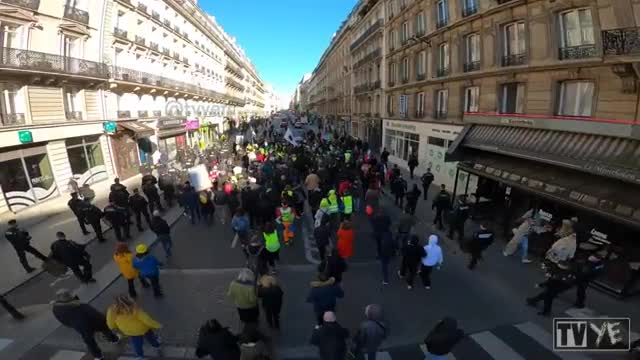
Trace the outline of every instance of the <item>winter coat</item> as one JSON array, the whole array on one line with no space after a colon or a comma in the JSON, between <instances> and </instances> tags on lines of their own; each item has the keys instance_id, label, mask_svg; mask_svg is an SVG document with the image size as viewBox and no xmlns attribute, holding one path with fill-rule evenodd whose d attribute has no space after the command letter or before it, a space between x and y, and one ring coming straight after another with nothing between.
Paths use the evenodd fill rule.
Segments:
<instances>
[{"instance_id":1,"label":"winter coat","mask_svg":"<svg viewBox=\"0 0 640 360\"><path fill-rule=\"evenodd\" d=\"M426 257L426 252L424 248L414 243L410 243L402 249L402 254L405 264L406 264L413 268L419 264L422 258Z\"/></svg>"},{"instance_id":2,"label":"winter coat","mask_svg":"<svg viewBox=\"0 0 640 360\"><path fill-rule=\"evenodd\" d=\"M340 228L337 233L337 248L339 253L342 258L347 259L353 256L353 242L354 234L353 229L346 229Z\"/></svg>"},{"instance_id":3,"label":"winter coat","mask_svg":"<svg viewBox=\"0 0 640 360\"><path fill-rule=\"evenodd\" d=\"M136 211L142 211L146 210L148 206L148 202L142 195L138 194L134 194L129 198L129 202L132 209Z\"/></svg>"},{"instance_id":4,"label":"winter coat","mask_svg":"<svg viewBox=\"0 0 640 360\"><path fill-rule=\"evenodd\" d=\"M359 349L365 352L373 352L377 350L388 335L388 331L386 325L380 320L371 318L364 321L360 326L357 333L354 337L354 341Z\"/></svg>"},{"instance_id":5,"label":"winter coat","mask_svg":"<svg viewBox=\"0 0 640 360\"><path fill-rule=\"evenodd\" d=\"M573 258L575 254L577 246L576 239L576 235L577 234L573 233L558 240L553 244L546 254L546 258L556 263L569 260Z\"/></svg>"},{"instance_id":6,"label":"winter coat","mask_svg":"<svg viewBox=\"0 0 640 360\"><path fill-rule=\"evenodd\" d=\"M83 219L84 219L86 223L90 224L99 222L103 215L102 211L100 209L93 205L89 205L81 209Z\"/></svg>"},{"instance_id":7,"label":"winter coat","mask_svg":"<svg viewBox=\"0 0 640 360\"><path fill-rule=\"evenodd\" d=\"M388 259L395 256L398 246L390 231L387 231L381 234L380 251L380 257L383 258Z\"/></svg>"},{"instance_id":8,"label":"winter coat","mask_svg":"<svg viewBox=\"0 0 640 360\"><path fill-rule=\"evenodd\" d=\"M151 218L150 229L157 235L165 235L170 234L171 229L169 225L162 217L158 216L154 216Z\"/></svg>"},{"instance_id":9,"label":"winter coat","mask_svg":"<svg viewBox=\"0 0 640 360\"><path fill-rule=\"evenodd\" d=\"M426 256L422 258L422 264L425 266L440 266L443 262L443 256L442 251L438 243L438 237L435 235L431 235L429 238L428 245L424 246L424 249L426 253Z\"/></svg>"},{"instance_id":10,"label":"winter coat","mask_svg":"<svg viewBox=\"0 0 640 360\"><path fill-rule=\"evenodd\" d=\"M282 304L283 292L281 288L277 285L272 285L269 287L265 287L259 286L257 293L258 297L262 299L262 304L263 308L273 309L278 312L280 311Z\"/></svg>"},{"instance_id":11,"label":"winter coat","mask_svg":"<svg viewBox=\"0 0 640 360\"><path fill-rule=\"evenodd\" d=\"M199 203L198 194L192 189L189 190L184 192L183 193L181 197L181 202L184 207L191 208L197 208Z\"/></svg>"},{"instance_id":12,"label":"winter coat","mask_svg":"<svg viewBox=\"0 0 640 360\"><path fill-rule=\"evenodd\" d=\"M441 190L438 194L433 201L432 208L433 209L447 210L450 208L451 204L451 200L450 196L445 190Z\"/></svg>"},{"instance_id":13,"label":"winter coat","mask_svg":"<svg viewBox=\"0 0 640 360\"><path fill-rule=\"evenodd\" d=\"M85 249L85 246L70 240L56 240L51 246L51 256L56 260L68 266L72 266L80 263L86 260L89 256Z\"/></svg>"},{"instance_id":14,"label":"winter coat","mask_svg":"<svg viewBox=\"0 0 640 360\"><path fill-rule=\"evenodd\" d=\"M324 224L314 229L314 238L315 242L318 247L325 247L329 244L330 234L330 230L327 224Z\"/></svg>"},{"instance_id":15,"label":"winter coat","mask_svg":"<svg viewBox=\"0 0 640 360\"><path fill-rule=\"evenodd\" d=\"M453 348L464 336L464 332L458 328L456 320L452 318L446 317L437 324L428 335L424 341L428 351L434 355L443 356L451 352Z\"/></svg>"},{"instance_id":16,"label":"winter coat","mask_svg":"<svg viewBox=\"0 0 640 360\"><path fill-rule=\"evenodd\" d=\"M344 360L346 355L347 347L346 342L349 336L349 331L336 322L328 322L330 323L325 323L318 328L314 330L311 340L312 344L318 347L321 360Z\"/></svg>"},{"instance_id":17,"label":"winter coat","mask_svg":"<svg viewBox=\"0 0 640 360\"><path fill-rule=\"evenodd\" d=\"M250 223L248 216L244 215L245 216L233 216L231 223L231 226L234 231L238 233L246 233L249 231Z\"/></svg>"},{"instance_id":18,"label":"winter coat","mask_svg":"<svg viewBox=\"0 0 640 360\"><path fill-rule=\"evenodd\" d=\"M384 232L390 231L391 224L391 220L389 216L387 214L383 213L379 213L374 215L371 219L374 234L380 234Z\"/></svg>"},{"instance_id":19,"label":"winter coat","mask_svg":"<svg viewBox=\"0 0 640 360\"><path fill-rule=\"evenodd\" d=\"M102 329L106 323L106 318L102 313L90 305L75 300L70 302L64 303L56 302L53 306L53 312L54 316L60 323L81 333L85 332L89 332L93 333L97 330Z\"/></svg>"},{"instance_id":20,"label":"winter coat","mask_svg":"<svg viewBox=\"0 0 640 360\"><path fill-rule=\"evenodd\" d=\"M143 193L146 195L149 200L159 200L159 195L158 190L153 182L151 181L142 186Z\"/></svg>"},{"instance_id":21,"label":"winter coat","mask_svg":"<svg viewBox=\"0 0 640 360\"><path fill-rule=\"evenodd\" d=\"M327 311L334 311L336 306L337 298L344 298L344 292L342 288L335 284L335 279L332 278L324 282L318 281L313 281L311 284L311 288L307 297L307 303L313 303L315 314L322 314Z\"/></svg>"},{"instance_id":22,"label":"winter coat","mask_svg":"<svg viewBox=\"0 0 640 360\"><path fill-rule=\"evenodd\" d=\"M112 306L107 310L107 314L106 318L108 327L113 330L117 330L123 334L130 337L133 336L141 336L145 334L149 331L158 329L162 327L160 323L151 318L145 311L140 308L136 308L131 314L117 314L114 312Z\"/></svg>"},{"instance_id":23,"label":"winter coat","mask_svg":"<svg viewBox=\"0 0 640 360\"><path fill-rule=\"evenodd\" d=\"M141 257L136 256L133 261L133 267L138 270L142 276L147 277L153 277L159 275L159 266L162 264L152 255L148 254Z\"/></svg>"},{"instance_id":24,"label":"winter coat","mask_svg":"<svg viewBox=\"0 0 640 360\"><path fill-rule=\"evenodd\" d=\"M329 278L333 277L336 283L340 283L342 281L342 277L343 273L347 271L347 265L344 259L338 255L331 254L333 255L328 256L324 263L320 264L320 269L319 271L324 273Z\"/></svg>"},{"instance_id":25,"label":"winter coat","mask_svg":"<svg viewBox=\"0 0 640 360\"><path fill-rule=\"evenodd\" d=\"M251 283L242 283L236 280L235 280L230 283L227 294L234 302L235 306L240 309L249 309L254 308L258 306L257 301L257 296L256 291L255 284Z\"/></svg>"},{"instance_id":26,"label":"winter coat","mask_svg":"<svg viewBox=\"0 0 640 360\"><path fill-rule=\"evenodd\" d=\"M228 328L221 329L215 332L211 332L201 328L198 335L196 350L196 356L201 357L209 355L212 360L238 360L240 357L240 349L237 343L238 338L230 332Z\"/></svg>"},{"instance_id":27,"label":"winter coat","mask_svg":"<svg viewBox=\"0 0 640 360\"><path fill-rule=\"evenodd\" d=\"M124 253L122 254L114 254L113 258L117 265L120 271L124 278L128 280L134 279L139 276L139 271L133 267L134 254L130 253Z\"/></svg>"}]
</instances>

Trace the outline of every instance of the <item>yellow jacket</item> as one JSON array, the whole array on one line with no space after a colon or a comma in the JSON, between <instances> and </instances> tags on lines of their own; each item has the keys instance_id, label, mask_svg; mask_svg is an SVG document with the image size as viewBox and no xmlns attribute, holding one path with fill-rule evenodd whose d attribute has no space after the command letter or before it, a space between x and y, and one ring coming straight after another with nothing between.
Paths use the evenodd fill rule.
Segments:
<instances>
[{"instance_id":1,"label":"yellow jacket","mask_svg":"<svg viewBox=\"0 0 640 360\"><path fill-rule=\"evenodd\" d=\"M118 255L114 254L113 258L117 265L121 273L125 279L129 280L134 279L138 276L139 272L133 266L133 257L134 257L133 253L129 253L125 254Z\"/></svg>"},{"instance_id":2,"label":"yellow jacket","mask_svg":"<svg viewBox=\"0 0 640 360\"><path fill-rule=\"evenodd\" d=\"M162 328L162 325L153 319L145 312L141 309L137 309L131 314L121 314L117 315L113 312L111 306L107 312L106 318L108 327L112 330L117 330L127 336L141 336L147 333L150 330Z\"/></svg>"}]
</instances>

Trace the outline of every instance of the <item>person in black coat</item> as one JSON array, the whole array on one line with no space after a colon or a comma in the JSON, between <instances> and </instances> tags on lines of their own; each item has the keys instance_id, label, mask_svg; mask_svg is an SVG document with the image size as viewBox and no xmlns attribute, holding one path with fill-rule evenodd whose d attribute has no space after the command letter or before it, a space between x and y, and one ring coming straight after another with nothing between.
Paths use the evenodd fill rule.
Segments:
<instances>
[{"instance_id":1,"label":"person in black coat","mask_svg":"<svg viewBox=\"0 0 640 360\"><path fill-rule=\"evenodd\" d=\"M329 216L324 216L321 220L321 224L314 229L314 237L315 243L319 253L320 261L323 262L326 260L326 248L329 244L329 242L331 237L331 233L329 227Z\"/></svg>"},{"instance_id":2,"label":"person in black coat","mask_svg":"<svg viewBox=\"0 0 640 360\"><path fill-rule=\"evenodd\" d=\"M270 275L265 275L260 278L257 291L258 297L262 299L262 305L267 323L268 323L269 327L276 329L280 329L280 313L282 305L283 292L277 282L276 278Z\"/></svg>"},{"instance_id":3,"label":"person in black coat","mask_svg":"<svg viewBox=\"0 0 640 360\"><path fill-rule=\"evenodd\" d=\"M466 195L460 195L457 200L451 216L451 222L448 235L450 239L454 240L454 233L457 232L459 236L459 241L464 241L464 227L470 213L470 207L467 201Z\"/></svg>"},{"instance_id":4,"label":"person in black coat","mask_svg":"<svg viewBox=\"0 0 640 360\"><path fill-rule=\"evenodd\" d=\"M382 282L383 285L389 285L389 275L388 268L390 263L392 259L395 255L397 251L398 247L396 240L393 236L392 231L385 231L381 237L381 250L379 259L381 264L382 274L383 279Z\"/></svg>"},{"instance_id":5,"label":"person in black coat","mask_svg":"<svg viewBox=\"0 0 640 360\"><path fill-rule=\"evenodd\" d=\"M493 243L495 239L495 235L493 231L488 228L488 224L482 223L478 231L474 232L471 241L469 245L469 251L471 255L470 263L468 265L468 269L473 270L477 264L478 260L482 257L482 252L489 246Z\"/></svg>"},{"instance_id":6,"label":"person in black coat","mask_svg":"<svg viewBox=\"0 0 640 360\"><path fill-rule=\"evenodd\" d=\"M195 354L199 359L208 355L213 360L240 360L240 350L238 344L238 337L232 333L228 328L222 326L216 319L212 319L203 324L199 331Z\"/></svg>"},{"instance_id":7,"label":"person in black coat","mask_svg":"<svg viewBox=\"0 0 640 360\"><path fill-rule=\"evenodd\" d=\"M431 184L434 180L434 176L429 167L426 172L421 176L421 180L423 189L423 200L427 201L428 197L428 192Z\"/></svg>"},{"instance_id":8,"label":"person in black coat","mask_svg":"<svg viewBox=\"0 0 640 360\"><path fill-rule=\"evenodd\" d=\"M70 268L79 280L84 283L95 282L92 273L92 267L89 261L90 255L86 252L85 245L80 244L70 240L66 239L66 235L62 232L57 232L56 234L57 240L51 244L51 257Z\"/></svg>"},{"instance_id":9,"label":"person in black coat","mask_svg":"<svg viewBox=\"0 0 640 360\"><path fill-rule=\"evenodd\" d=\"M323 314L323 324L318 326L315 328L311 338L311 344L317 346L319 351L319 358L322 360L344 360L347 352L347 340L349 337L349 331L336 322L336 317L334 312L328 311Z\"/></svg>"},{"instance_id":10,"label":"person in black coat","mask_svg":"<svg viewBox=\"0 0 640 360\"><path fill-rule=\"evenodd\" d=\"M83 220L92 227L94 231L99 242L103 242L105 241L100 221L103 216L103 212L99 208L92 204L90 202L87 198L84 201L85 205L81 208Z\"/></svg>"},{"instance_id":11,"label":"person in black coat","mask_svg":"<svg viewBox=\"0 0 640 360\"><path fill-rule=\"evenodd\" d=\"M47 257L30 245L31 236L28 232L19 228L15 219L13 219L8 222L8 228L5 233L5 237L14 248L21 264L28 273L35 271L35 268L31 267L26 258L26 252L30 253L42 261L46 261Z\"/></svg>"},{"instance_id":12,"label":"person in black coat","mask_svg":"<svg viewBox=\"0 0 640 360\"><path fill-rule=\"evenodd\" d=\"M149 205L148 201L140 194L138 189L136 187L133 191L133 195L129 198L129 202L132 209L135 215L135 218L138 231L143 231L141 215L143 215L147 223L150 224Z\"/></svg>"},{"instance_id":13,"label":"person in black coat","mask_svg":"<svg viewBox=\"0 0 640 360\"><path fill-rule=\"evenodd\" d=\"M415 168L419 165L417 153L414 153L409 157L408 164L410 171L410 178L413 179L414 177L414 172Z\"/></svg>"},{"instance_id":14,"label":"person in black coat","mask_svg":"<svg viewBox=\"0 0 640 360\"><path fill-rule=\"evenodd\" d=\"M321 263L319 267L319 272L324 273L327 278L334 278L337 285L342 282L343 273L347 271L347 264L345 260L339 255L337 248L334 248L331 252L326 258L324 262Z\"/></svg>"},{"instance_id":15,"label":"person in black coat","mask_svg":"<svg viewBox=\"0 0 640 360\"><path fill-rule=\"evenodd\" d=\"M403 179L401 174L394 178L391 184L391 188L392 192L395 196L395 205L401 208L403 207L404 198L407 188L407 182Z\"/></svg>"},{"instance_id":16,"label":"person in black coat","mask_svg":"<svg viewBox=\"0 0 640 360\"><path fill-rule=\"evenodd\" d=\"M410 291L413 287L413 282L422 258L426 256L426 253L424 249L419 243L419 238L415 235L411 235L407 244L402 247L402 256L401 267L397 274L401 279L406 277L407 287Z\"/></svg>"},{"instance_id":17,"label":"person in black coat","mask_svg":"<svg viewBox=\"0 0 640 360\"><path fill-rule=\"evenodd\" d=\"M447 193L445 184L441 184L441 190L433 201L432 210L436 208L436 215L433 221L434 225L438 224L439 230L443 230L443 215L450 209L451 205L451 199L449 194Z\"/></svg>"},{"instance_id":18,"label":"person in black coat","mask_svg":"<svg viewBox=\"0 0 640 360\"><path fill-rule=\"evenodd\" d=\"M415 215L415 212L419 198L420 198L421 192L419 189L417 184L414 184L412 190L408 192L406 196L407 202L405 212L411 215Z\"/></svg>"},{"instance_id":19,"label":"person in black coat","mask_svg":"<svg viewBox=\"0 0 640 360\"><path fill-rule=\"evenodd\" d=\"M378 257L380 257L381 251L381 239L382 234L390 230L391 224L391 220L389 216L385 212L381 206L376 211L376 213L371 218L371 223L373 230L374 239L376 243L377 253Z\"/></svg>"},{"instance_id":20,"label":"person in black coat","mask_svg":"<svg viewBox=\"0 0 640 360\"><path fill-rule=\"evenodd\" d=\"M149 180L145 182L143 178L142 190L147 198L149 203L148 205L150 214L156 209L162 211L164 210L161 204L160 197L158 190L156 186L157 181Z\"/></svg>"},{"instance_id":21,"label":"person in black coat","mask_svg":"<svg viewBox=\"0 0 640 360\"><path fill-rule=\"evenodd\" d=\"M110 201L108 205L103 210L104 217L112 226L118 240L118 241L122 242L126 238L131 238L130 233L130 221L127 209L116 205L115 203Z\"/></svg>"},{"instance_id":22,"label":"person in black coat","mask_svg":"<svg viewBox=\"0 0 640 360\"><path fill-rule=\"evenodd\" d=\"M150 224L150 228L156 235L158 240L161 244L164 250L167 257L170 257L172 254L172 247L171 230L170 226L167 221L162 218L159 211L155 210L152 218Z\"/></svg>"},{"instance_id":23,"label":"person in black coat","mask_svg":"<svg viewBox=\"0 0 640 360\"><path fill-rule=\"evenodd\" d=\"M168 208L172 207L175 196L176 189L175 188L175 182L172 176L168 173L162 173L159 178L158 187L162 190L164 199Z\"/></svg>"},{"instance_id":24,"label":"person in black coat","mask_svg":"<svg viewBox=\"0 0 640 360\"><path fill-rule=\"evenodd\" d=\"M89 233L86 228L85 223L83 216L82 209L85 204L82 200L78 198L78 192L74 192L70 194L72 198L68 202L68 206L72 211L76 217L82 231L83 235L88 235Z\"/></svg>"},{"instance_id":25,"label":"person in black coat","mask_svg":"<svg viewBox=\"0 0 640 360\"><path fill-rule=\"evenodd\" d=\"M580 308L585 308L586 290L590 282L600 276L604 270L604 262L598 255L591 255L584 261L582 261L578 264L576 274L576 284L577 290L576 301L573 307Z\"/></svg>"},{"instance_id":26,"label":"person in black coat","mask_svg":"<svg viewBox=\"0 0 640 360\"><path fill-rule=\"evenodd\" d=\"M94 335L97 332L102 333L106 339L114 343L119 342L120 338L112 331L108 328L105 316L91 305L80 302L77 296L73 296L67 289L59 289L56 294L56 300L53 306L53 315L59 322L65 326L73 329L80 334L88 349L92 356L98 359L103 359L103 354L95 340Z\"/></svg>"},{"instance_id":27,"label":"person in black coat","mask_svg":"<svg viewBox=\"0 0 640 360\"><path fill-rule=\"evenodd\" d=\"M185 210L185 213L189 215L192 224L196 224L196 217L199 223L201 216L198 195L195 190L191 185L189 181L184 183L183 192L181 198L181 203Z\"/></svg>"}]
</instances>

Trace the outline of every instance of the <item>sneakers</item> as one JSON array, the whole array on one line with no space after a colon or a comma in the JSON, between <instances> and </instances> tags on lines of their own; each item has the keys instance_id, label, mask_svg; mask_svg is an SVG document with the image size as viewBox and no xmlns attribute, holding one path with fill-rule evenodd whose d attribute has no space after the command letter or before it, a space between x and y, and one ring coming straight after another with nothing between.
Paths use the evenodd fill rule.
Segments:
<instances>
[{"instance_id":1,"label":"sneakers","mask_svg":"<svg viewBox=\"0 0 640 360\"><path fill-rule=\"evenodd\" d=\"M506 253L506 251L502 251L503 256L507 257L510 255Z\"/></svg>"},{"instance_id":2,"label":"sneakers","mask_svg":"<svg viewBox=\"0 0 640 360\"><path fill-rule=\"evenodd\" d=\"M432 289L431 288L430 286L425 286L424 288L428 290Z\"/></svg>"},{"instance_id":3,"label":"sneakers","mask_svg":"<svg viewBox=\"0 0 640 360\"><path fill-rule=\"evenodd\" d=\"M522 263L525 264L531 263L533 261L527 258L524 259L522 259Z\"/></svg>"},{"instance_id":4,"label":"sneakers","mask_svg":"<svg viewBox=\"0 0 640 360\"><path fill-rule=\"evenodd\" d=\"M410 285L408 285L407 288L408 290L412 290L414 288Z\"/></svg>"}]
</instances>

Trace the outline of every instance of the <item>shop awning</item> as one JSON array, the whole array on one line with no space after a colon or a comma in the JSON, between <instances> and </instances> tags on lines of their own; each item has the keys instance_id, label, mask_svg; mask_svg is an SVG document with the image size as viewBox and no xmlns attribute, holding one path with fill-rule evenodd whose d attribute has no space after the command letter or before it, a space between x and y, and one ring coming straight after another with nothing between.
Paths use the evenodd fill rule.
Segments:
<instances>
[{"instance_id":1,"label":"shop awning","mask_svg":"<svg viewBox=\"0 0 640 360\"><path fill-rule=\"evenodd\" d=\"M467 148L484 151L537 161L616 179L640 185L640 140L608 136L596 134L586 134L544 129L494 125L469 125L462 132L447 152L447 161L465 159L461 154L462 148Z\"/></svg>"},{"instance_id":2,"label":"shop awning","mask_svg":"<svg viewBox=\"0 0 640 360\"><path fill-rule=\"evenodd\" d=\"M154 129L148 126L138 122L132 121L128 121L124 122L118 122L117 125L119 130L127 130L133 132L135 136L139 138L151 136L155 133Z\"/></svg>"},{"instance_id":3,"label":"shop awning","mask_svg":"<svg viewBox=\"0 0 640 360\"><path fill-rule=\"evenodd\" d=\"M460 169L479 176L489 178L538 195L576 207L591 211L619 222L640 228L640 187L623 181L584 173L579 171L528 160L484 152L470 151L465 153L465 160L457 164Z\"/></svg>"},{"instance_id":4,"label":"shop awning","mask_svg":"<svg viewBox=\"0 0 640 360\"><path fill-rule=\"evenodd\" d=\"M158 132L158 137L161 138L173 137L187 133L185 132L187 131L183 128L172 128L168 129L160 130Z\"/></svg>"}]
</instances>

